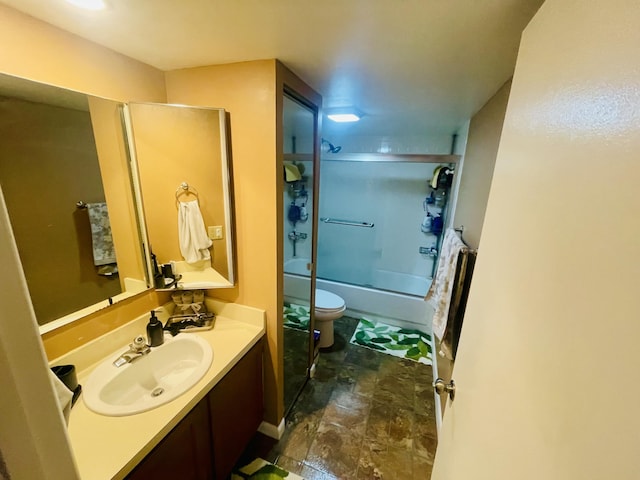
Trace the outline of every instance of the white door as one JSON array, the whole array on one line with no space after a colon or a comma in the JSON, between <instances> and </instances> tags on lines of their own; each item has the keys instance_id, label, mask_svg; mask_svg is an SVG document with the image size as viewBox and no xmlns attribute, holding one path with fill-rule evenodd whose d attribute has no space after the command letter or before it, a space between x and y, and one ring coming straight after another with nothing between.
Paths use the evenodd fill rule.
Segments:
<instances>
[{"instance_id":1,"label":"white door","mask_svg":"<svg viewBox=\"0 0 640 480\"><path fill-rule=\"evenodd\" d=\"M547 0L523 35L506 117L463 331L453 376L457 385L456 400L449 404L442 428L433 474L433 480L640 479L640 210L640 3L635 0Z\"/></svg>"},{"instance_id":2,"label":"white door","mask_svg":"<svg viewBox=\"0 0 640 480\"><path fill-rule=\"evenodd\" d=\"M0 318L0 412L0 479L18 479L22 478L35 480L78 479L72 454L68 441L65 421L59 409L50 379L43 347L13 235L3 195L0 187L0 260L3 276L0 300L2 311Z\"/></svg>"}]
</instances>

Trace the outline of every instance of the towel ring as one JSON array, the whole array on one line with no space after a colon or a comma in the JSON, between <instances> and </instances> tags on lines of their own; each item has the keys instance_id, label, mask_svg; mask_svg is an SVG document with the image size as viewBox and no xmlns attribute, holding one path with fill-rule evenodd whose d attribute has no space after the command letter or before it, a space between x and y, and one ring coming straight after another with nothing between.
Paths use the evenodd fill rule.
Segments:
<instances>
[{"instance_id":1,"label":"towel ring","mask_svg":"<svg viewBox=\"0 0 640 480\"><path fill-rule=\"evenodd\" d=\"M186 182L182 182L178 188L177 188L175 193L176 203L178 204L180 203L179 199L180 195L190 193L194 195L199 202L199 196L197 191L195 187L191 186Z\"/></svg>"}]
</instances>

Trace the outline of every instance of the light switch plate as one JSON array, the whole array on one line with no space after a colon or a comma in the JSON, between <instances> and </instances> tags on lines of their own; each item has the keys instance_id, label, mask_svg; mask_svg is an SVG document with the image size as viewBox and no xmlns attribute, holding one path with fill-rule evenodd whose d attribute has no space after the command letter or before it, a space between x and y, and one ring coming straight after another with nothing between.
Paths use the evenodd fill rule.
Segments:
<instances>
[{"instance_id":1,"label":"light switch plate","mask_svg":"<svg viewBox=\"0 0 640 480\"><path fill-rule=\"evenodd\" d=\"M211 240L218 240L223 238L223 227L221 226L209 226L208 229L208 235Z\"/></svg>"}]
</instances>

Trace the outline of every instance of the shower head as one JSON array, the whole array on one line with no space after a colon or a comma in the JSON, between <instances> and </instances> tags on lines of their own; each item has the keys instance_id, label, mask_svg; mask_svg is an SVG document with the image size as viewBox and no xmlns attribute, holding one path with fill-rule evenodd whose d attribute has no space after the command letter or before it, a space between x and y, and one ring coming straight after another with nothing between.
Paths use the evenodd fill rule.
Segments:
<instances>
[{"instance_id":1,"label":"shower head","mask_svg":"<svg viewBox=\"0 0 640 480\"><path fill-rule=\"evenodd\" d=\"M342 147L340 146L335 146L331 143L328 141L324 139L322 139L322 144L325 144L325 142L328 146L328 153L339 153Z\"/></svg>"}]
</instances>

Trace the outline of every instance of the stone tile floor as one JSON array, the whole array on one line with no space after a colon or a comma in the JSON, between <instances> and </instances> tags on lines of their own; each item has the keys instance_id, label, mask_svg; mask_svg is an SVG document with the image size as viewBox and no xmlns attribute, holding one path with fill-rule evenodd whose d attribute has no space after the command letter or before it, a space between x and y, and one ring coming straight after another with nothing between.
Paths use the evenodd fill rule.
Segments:
<instances>
[{"instance_id":1,"label":"stone tile floor","mask_svg":"<svg viewBox=\"0 0 640 480\"><path fill-rule=\"evenodd\" d=\"M290 328L284 328L284 375L287 380L284 386L284 399L285 411L293 404L300 389L305 384L308 358L308 346L309 332Z\"/></svg>"},{"instance_id":2,"label":"stone tile floor","mask_svg":"<svg viewBox=\"0 0 640 480\"><path fill-rule=\"evenodd\" d=\"M429 480L437 443L432 382L432 367L408 360L401 359L349 343L358 321L352 318L344 317L335 323L336 342L332 348L321 353L315 378L309 381L288 416L285 433L279 442L258 434L244 455L245 460L259 456L309 480L356 479L410 479Z\"/></svg>"}]
</instances>

